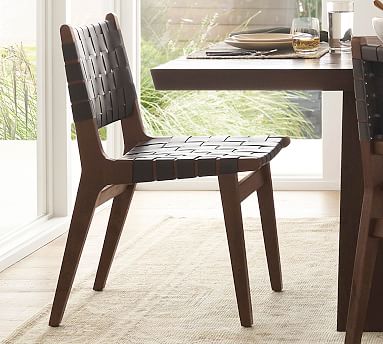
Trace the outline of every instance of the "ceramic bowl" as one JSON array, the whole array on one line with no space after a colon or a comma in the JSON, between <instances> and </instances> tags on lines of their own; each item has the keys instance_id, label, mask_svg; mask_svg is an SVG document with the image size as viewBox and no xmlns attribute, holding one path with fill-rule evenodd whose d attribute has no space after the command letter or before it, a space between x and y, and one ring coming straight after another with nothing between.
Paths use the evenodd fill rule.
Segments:
<instances>
[{"instance_id":1,"label":"ceramic bowl","mask_svg":"<svg viewBox=\"0 0 383 344\"><path fill-rule=\"evenodd\" d=\"M372 24L376 33L376 34L381 41L383 42L383 18L380 18L376 17L372 19Z\"/></svg>"}]
</instances>

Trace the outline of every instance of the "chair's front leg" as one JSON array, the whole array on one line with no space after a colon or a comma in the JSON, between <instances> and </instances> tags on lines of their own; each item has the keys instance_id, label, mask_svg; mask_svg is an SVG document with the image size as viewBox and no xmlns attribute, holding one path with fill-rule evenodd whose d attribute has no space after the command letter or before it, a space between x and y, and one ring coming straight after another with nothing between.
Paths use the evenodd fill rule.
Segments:
<instances>
[{"instance_id":1,"label":"chair's front leg","mask_svg":"<svg viewBox=\"0 0 383 344\"><path fill-rule=\"evenodd\" d=\"M272 182L269 163L268 165L263 166L261 171L264 183L257 191L258 200L262 225L263 234L266 254L270 279L272 289L278 292L282 290L282 277L277 230L274 205Z\"/></svg>"},{"instance_id":2,"label":"chair's front leg","mask_svg":"<svg viewBox=\"0 0 383 344\"><path fill-rule=\"evenodd\" d=\"M49 322L49 326L58 327L62 319L76 272L83 248L94 212L96 206L96 202L101 188L96 188L92 185L88 185L81 180L80 182L72 218L65 249L57 286Z\"/></svg>"},{"instance_id":3,"label":"chair's front leg","mask_svg":"<svg viewBox=\"0 0 383 344\"><path fill-rule=\"evenodd\" d=\"M238 178L237 174L230 174L218 176L225 223L227 236L230 254L232 270L241 325L245 327L250 327L253 323L251 300L249 282L246 254L240 198L239 189Z\"/></svg>"}]
</instances>

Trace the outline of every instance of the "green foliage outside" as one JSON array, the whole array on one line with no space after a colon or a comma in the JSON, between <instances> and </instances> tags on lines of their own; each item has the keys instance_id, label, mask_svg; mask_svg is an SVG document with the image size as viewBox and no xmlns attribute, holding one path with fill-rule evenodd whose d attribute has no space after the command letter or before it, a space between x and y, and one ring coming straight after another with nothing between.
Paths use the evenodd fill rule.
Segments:
<instances>
[{"instance_id":1,"label":"green foliage outside","mask_svg":"<svg viewBox=\"0 0 383 344\"><path fill-rule=\"evenodd\" d=\"M37 134L37 98L35 62L35 48L29 47L24 47L21 45L15 45L6 47L0 48L0 140L36 140Z\"/></svg>"},{"instance_id":2,"label":"green foliage outside","mask_svg":"<svg viewBox=\"0 0 383 344\"><path fill-rule=\"evenodd\" d=\"M302 17L313 17L317 18L321 21L322 5L322 0L297 0L298 12L299 16Z\"/></svg>"},{"instance_id":3,"label":"green foliage outside","mask_svg":"<svg viewBox=\"0 0 383 344\"><path fill-rule=\"evenodd\" d=\"M262 91L247 91L243 92L223 91L218 92L210 91L158 91L154 88L150 74L150 68L179 56L184 55L208 45L206 39L207 33L216 23L217 16L206 17L198 33L185 44L176 40L167 40L157 32L151 30L150 22L144 22L143 35L141 45L141 102L144 119L148 131L156 135L211 135L216 134L251 135L274 134L305 138L313 136L313 127L305 118L301 109L294 100L298 97L309 97L309 95L303 92L280 91L276 92ZM167 35L165 29L163 35Z\"/></svg>"},{"instance_id":4,"label":"green foliage outside","mask_svg":"<svg viewBox=\"0 0 383 344\"><path fill-rule=\"evenodd\" d=\"M305 92L266 92L262 91L230 92L163 92L155 90L150 75L150 68L159 64L201 48L207 45L207 33L217 24L217 14L205 19L200 28L187 44L181 42L174 36L172 41L166 38L166 26L163 32L156 32L150 28L155 16L143 17L143 34L141 46L141 105L145 123L148 131L155 135L197 134L202 135L230 133L239 135L272 134L288 135L294 137L311 137L313 133L312 125L305 119L301 109L294 100L298 97L310 97ZM0 47L0 140L37 140L37 98L36 75L36 48L13 45L6 47ZM301 15L310 15L320 17L321 1L307 0L297 0ZM104 128L99 132L102 139L106 139L106 132ZM157 16L164 16L165 11L158 11ZM75 139L75 131L72 125L72 139Z\"/></svg>"},{"instance_id":5,"label":"green foliage outside","mask_svg":"<svg viewBox=\"0 0 383 344\"><path fill-rule=\"evenodd\" d=\"M304 118L300 108L293 100L294 96L307 96L301 92L266 92L262 91L244 92L223 91L217 92L213 91L205 92L178 91L164 92L155 90L150 76L149 65L154 66L167 60L164 54L159 54L150 42L142 41L141 102L142 110L147 128L154 135L209 135L229 133L233 135L251 135L272 134L289 135L297 137L306 137L311 135L312 127Z\"/></svg>"}]
</instances>

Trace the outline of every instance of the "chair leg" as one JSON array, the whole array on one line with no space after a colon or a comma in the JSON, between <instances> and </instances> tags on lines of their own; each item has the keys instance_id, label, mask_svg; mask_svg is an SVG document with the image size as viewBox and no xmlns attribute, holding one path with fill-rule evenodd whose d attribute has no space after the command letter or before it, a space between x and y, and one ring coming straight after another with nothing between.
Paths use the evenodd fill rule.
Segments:
<instances>
[{"instance_id":1,"label":"chair leg","mask_svg":"<svg viewBox=\"0 0 383 344\"><path fill-rule=\"evenodd\" d=\"M272 290L278 292L282 291L283 286L282 283L282 277L277 230L274 205L272 182L269 163L262 168L264 180L263 186L257 190L258 201L259 205L264 241L268 267Z\"/></svg>"},{"instance_id":2,"label":"chair leg","mask_svg":"<svg viewBox=\"0 0 383 344\"><path fill-rule=\"evenodd\" d=\"M359 235L355 260L350 300L346 330L345 344L360 344L363 332L372 282L377 254L379 246L379 239L370 237L369 235L371 224L371 217L370 217L372 202L372 197L365 196L363 202L359 231Z\"/></svg>"},{"instance_id":3,"label":"chair leg","mask_svg":"<svg viewBox=\"0 0 383 344\"><path fill-rule=\"evenodd\" d=\"M249 282L246 254L242 217L239 193L239 186L237 174L231 174L218 176L225 223L233 275L236 295L241 325L245 327L251 327L253 323L251 300Z\"/></svg>"},{"instance_id":4,"label":"chair leg","mask_svg":"<svg viewBox=\"0 0 383 344\"><path fill-rule=\"evenodd\" d=\"M122 231L131 202L133 194L135 189L135 185L129 185L126 191L114 198L107 229L101 255L95 280L93 288L96 291L101 291L104 289L109 272L116 250Z\"/></svg>"},{"instance_id":5,"label":"chair leg","mask_svg":"<svg viewBox=\"0 0 383 344\"><path fill-rule=\"evenodd\" d=\"M49 325L54 327L59 326L63 316L78 265L89 228L94 212L98 195L100 190L96 190L92 187L80 181L78 192L68 235L57 286L50 317Z\"/></svg>"}]
</instances>

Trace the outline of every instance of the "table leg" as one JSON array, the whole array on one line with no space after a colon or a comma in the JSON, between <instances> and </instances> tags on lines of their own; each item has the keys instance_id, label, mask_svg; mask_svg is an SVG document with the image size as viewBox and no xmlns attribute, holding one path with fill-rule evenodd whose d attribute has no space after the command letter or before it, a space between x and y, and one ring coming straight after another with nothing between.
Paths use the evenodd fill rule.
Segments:
<instances>
[{"instance_id":1,"label":"table leg","mask_svg":"<svg viewBox=\"0 0 383 344\"><path fill-rule=\"evenodd\" d=\"M337 327L338 331L344 331L346 326L348 306L353 269L353 265L358 231L363 189L361 158L358 134L358 129L354 96L353 92L343 92L342 130L341 186L340 209L340 226L339 249L338 291L338 312Z\"/></svg>"},{"instance_id":2,"label":"table leg","mask_svg":"<svg viewBox=\"0 0 383 344\"><path fill-rule=\"evenodd\" d=\"M344 92L343 97L342 132L341 204L340 205L340 226L339 249L338 296L337 331L344 331L346 326L350 292L354 262L359 226L360 213L363 194L363 185L361 161L357 121L354 96L354 92ZM376 268L365 327L365 331L383 331L383 253L381 249L378 255Z\"/></svg>"}]
</instances>

